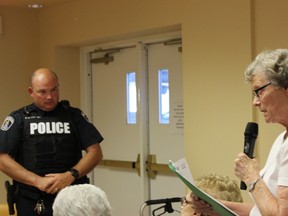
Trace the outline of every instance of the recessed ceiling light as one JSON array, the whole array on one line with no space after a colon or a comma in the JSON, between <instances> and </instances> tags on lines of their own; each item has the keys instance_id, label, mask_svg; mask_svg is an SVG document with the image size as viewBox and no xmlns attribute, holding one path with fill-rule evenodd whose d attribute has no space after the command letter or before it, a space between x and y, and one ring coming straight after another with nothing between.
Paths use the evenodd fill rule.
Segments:
<instances>
[{"instance_id":1,"label":"recessed ceiling light","mask_svg":"<svg viewBox=\"0 0 288 216\"><path fill-rule=\"evenodd\" d=\"M38 9L39 8L43 8L43 5L39 4L31 4L27 5L29 8Z\"/></svg>"}]
</instances>

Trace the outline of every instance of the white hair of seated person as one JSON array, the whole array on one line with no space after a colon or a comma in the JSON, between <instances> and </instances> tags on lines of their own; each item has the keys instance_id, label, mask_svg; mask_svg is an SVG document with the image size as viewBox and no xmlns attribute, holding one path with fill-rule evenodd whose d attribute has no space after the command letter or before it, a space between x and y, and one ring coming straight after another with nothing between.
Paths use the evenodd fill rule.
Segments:
<instances>
[{"instance_id":1,"label":"white hair of seated person","mask_svg":"<svg viewBox=\"0 0 288 216\"><path fill-rule=\"evenodd\" d=\"M88 184L81 184L69 186L61 190L58 194L53 204L53 216L111 216L111 207L106 195L104 191L94 185Z\"/></svg>"}]
</instances>

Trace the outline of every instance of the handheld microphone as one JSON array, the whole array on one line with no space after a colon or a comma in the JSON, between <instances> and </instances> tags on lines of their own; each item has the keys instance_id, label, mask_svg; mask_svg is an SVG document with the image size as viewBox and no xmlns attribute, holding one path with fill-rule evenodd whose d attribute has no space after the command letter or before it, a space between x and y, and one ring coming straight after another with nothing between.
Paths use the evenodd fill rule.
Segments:
<instances>
[{"instance_id":1,"label":"handheld microphone","mask_svg":"<svg viewBox=\"0 0 288 216\"><path fill-rule=\"evenodd\" d=\"M254 122L248 122L245 130L244 135L245 139L244 140L244 152L249 158L253 158L253 154L255 145L255 143L258 133L258 124ZM245 183L241 181L240 188L242 190L246 190L247 188L246 184Z\"/></svg>"}]
</instances>

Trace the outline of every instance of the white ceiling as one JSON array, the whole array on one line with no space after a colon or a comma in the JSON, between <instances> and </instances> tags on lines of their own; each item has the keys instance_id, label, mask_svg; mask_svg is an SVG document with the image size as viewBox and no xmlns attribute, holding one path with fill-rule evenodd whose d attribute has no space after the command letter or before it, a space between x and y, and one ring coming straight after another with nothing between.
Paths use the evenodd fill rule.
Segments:
<instances>
[{"instance_id":1,"label":"white ceiling","mask_svg":"<svg viewBox=\"0 0 288 216\"><path fill-rule=\"evenodd\" d=\"M72 0L0 0L0 6L4 6L19 7L23 7L23 8L30 4L40 4L44 6L45 7L53 6L54 5L61 4L67 2L74 1Z\"/></svg>"}]
</instances>

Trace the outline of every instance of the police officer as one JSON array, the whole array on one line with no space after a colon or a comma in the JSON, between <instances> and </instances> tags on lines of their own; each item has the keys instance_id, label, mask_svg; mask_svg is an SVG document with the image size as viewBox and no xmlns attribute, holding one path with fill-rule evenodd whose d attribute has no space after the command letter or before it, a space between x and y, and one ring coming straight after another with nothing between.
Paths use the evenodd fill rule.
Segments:
<instances>
[{"instance_id":1,"label":"police officer","mask_svg":"<svg viewBox=\"0 0 288 216\"><path fill-rule=\"evenodd\" d=\"M8 176L13 179L15 189L15 200L18 216L26 216L43 215L52 216L52 205L56 195L60 190L71 184L79 184L88 182L87 174L99 163L103 156L100 145L99 145L103 138L96 128L87 119L80 109L70 107L69 102L65 102L59 101L59 85L57 75L49 69L45 68L40 68L33 73L31 77L31 86L27 89L34 103L11 113L3 122L0 132L0 170ZM82 150L87 152L82 157Z\"/></svg>"}]
</instances>

